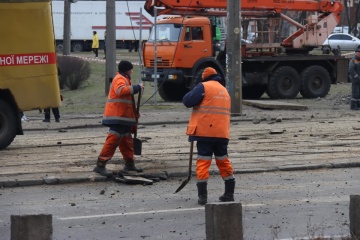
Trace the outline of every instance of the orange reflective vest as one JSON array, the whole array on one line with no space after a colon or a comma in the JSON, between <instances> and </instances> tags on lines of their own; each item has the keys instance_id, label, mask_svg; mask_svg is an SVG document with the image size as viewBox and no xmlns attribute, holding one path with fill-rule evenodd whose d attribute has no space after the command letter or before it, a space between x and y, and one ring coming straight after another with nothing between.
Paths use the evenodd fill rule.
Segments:
<instances>
[{"instance_id":1,"label":"orange reflective vest","mask_svg":"<svg viewBox=\"0 0 360 240\"><path fill-rule=\"evenodd\" d=\"M194 107L191 115L186 134L191 136L223 138L230 139L230 123L231 101L230 97L226 88L222 86L219 82L215 81L208 81L201 84L204 84L205 94L200 106Z\"/></svg>"},{"instance_id":2,"label":"orange reflective vest","mask_svg":"<svg viewBox=\"0 0 360 240\"><path fill-rule=\"evenodd\" d=\"M109 91L108 98L106 103L103 117L102 124L107 126L109 125L122 124L120 125L135 126L136 124L136 116L134 110L134 100L133 96L134 90L129 77L117 73L113 80Z\"/></svg>"}]
</instances>

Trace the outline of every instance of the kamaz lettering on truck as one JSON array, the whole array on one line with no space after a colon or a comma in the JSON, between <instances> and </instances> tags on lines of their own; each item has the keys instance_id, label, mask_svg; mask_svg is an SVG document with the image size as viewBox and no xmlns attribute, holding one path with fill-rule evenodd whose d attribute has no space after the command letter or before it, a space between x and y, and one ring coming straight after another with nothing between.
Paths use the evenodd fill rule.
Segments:
<instances>
[{"instance_id":1,"label":"kamaz lettering on truck","mask_svg":"<svg viewBox=\"0 0 360 240\"><path fill-rule=\"evenodd\" d=\"M16 135L22 135L23 133L20 117L20 112L31 110L57 107L61 106L56 57L51 6L51 0L0 0L0 33L1 37L0 53L0 150L6 148L14 139Z\"/></svg>"}]
</instances>

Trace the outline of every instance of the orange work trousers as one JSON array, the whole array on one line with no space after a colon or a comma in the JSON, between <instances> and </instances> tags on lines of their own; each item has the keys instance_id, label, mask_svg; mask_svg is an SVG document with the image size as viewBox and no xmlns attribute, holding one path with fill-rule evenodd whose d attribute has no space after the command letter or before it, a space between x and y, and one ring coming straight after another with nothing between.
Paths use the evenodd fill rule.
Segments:
<instances>
[{"instance_id":1,"label":"orange work trousers","mask_svg":"<svg viewBox=\"0 0 360 240\"><path fill-rule=\"evenodd\" d=\"M99 156L98 155L98 160L103 161L107 161L111 159L114 155L117 148L119 148L124 160L131 161L135 160L134 159L134 144L133 139L131 133L119 134L118 132L110 130L107 136L106 140L104 144L101 152Z\"/></svg>"},{"instance_id":2,"label":"orange work trousers","mask_svg":"<svg viewBox=\"0 0 360 240\"><path fill-rule=\"evenodd\" d=\"M212 156L215 155L215 161L220 173L221 177L225 180L232 179L234 178L233 173L233 169L230 161L227 154L227 143L210 142L206 142L198 141L197 146L198 153L196 165L196 173L198 182L206 182L209 177L209 171L211 164L212 160Z\"/></svg>"}]
</instances>

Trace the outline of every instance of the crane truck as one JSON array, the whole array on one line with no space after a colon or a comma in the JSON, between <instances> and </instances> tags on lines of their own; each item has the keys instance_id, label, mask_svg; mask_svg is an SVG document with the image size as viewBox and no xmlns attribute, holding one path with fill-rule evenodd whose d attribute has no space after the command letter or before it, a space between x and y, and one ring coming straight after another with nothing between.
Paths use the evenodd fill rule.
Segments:
<instances>
[{"instance_id":1,"label":"crane truck","mask_svg":"<svg viewBox=\"0 0 360 240\"><path fill-rule=\"evenodd\" d=\"M60 107L61 105L58 77L55 47L55 42L52 17L51 0L0 0L0 33L2 37L1 41L0 58L0 150L4 149L12 143L16 135L22 135L23 131L20 117L20 113L28 110Z\"/></svg>"},{"instance_id":2,"label":"crane truck","mask_svg":"<svg viewBox=\"0 0 360 240\"><path fill-rule=\"evenodd\" d=\"M327 96L331 85L348 79L348 59L338 54L330 55L312 54L312 50L317 49L340 22L340 14L343 8L342 2L335 0L258 0L254 1L241 1L242 30L246 33L248 25L255 22L256 38L253 43L240 43L242 64L242 91L244 99L258 99L266 92L271 99L293 99L300 93L304 98L314 98ZM143 46L143 61L142 80L152 82L156 79L160 95L164 100L171 101L181 100L184 94L195 86L201 79L201 73L207 67L214 67L221 76L226 77L225 50L215 54L212 44L215 29L208 16L226 16L227 1L209 0L186 1L172 0L146 0L144 9L153 16L155 6L158 15L174 15L174 17L159 20L151 32L149 39ZM311 13L302 24L286 15L284 11L289 12L302 11ZM281 36L281 28L283 21L295 27L295 31L288 36Z\"/></svg>"}]
</instances>

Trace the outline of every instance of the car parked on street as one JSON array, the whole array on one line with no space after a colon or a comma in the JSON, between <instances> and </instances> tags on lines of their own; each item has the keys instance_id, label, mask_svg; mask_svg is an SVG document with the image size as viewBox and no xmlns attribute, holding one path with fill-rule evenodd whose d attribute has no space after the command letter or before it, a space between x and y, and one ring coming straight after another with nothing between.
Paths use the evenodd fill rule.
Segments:
<instances>
[{"instance_id":1,"label":"car parked on street","mask_svg":"<svg viewBox=\"0 0 360 240\"><path fill-rule=\"evenodd\" d=\"M349 34L345 33L333 33L335 34L330 34L323 44L322 49L323 53L329 54L331 50L337 49L340 51L355 51L360 45L360 39Z\"/></svg>"}]
</instances>

